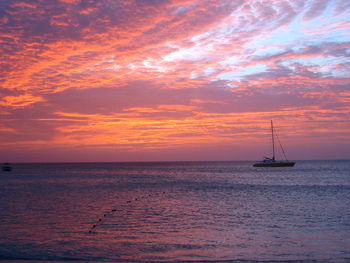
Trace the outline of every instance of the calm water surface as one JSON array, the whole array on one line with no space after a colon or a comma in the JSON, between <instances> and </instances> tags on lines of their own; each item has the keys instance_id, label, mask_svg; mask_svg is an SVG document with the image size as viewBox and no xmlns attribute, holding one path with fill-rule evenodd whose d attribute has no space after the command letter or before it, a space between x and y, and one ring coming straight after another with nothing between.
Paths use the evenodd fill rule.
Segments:
<instances>
[{"instance_id":1,"label":"calm water surface","mask_svg":"<svg viewBox=\"0 0 350 263\"><path fill-rule=\"evenodd\" d=\"M131 262L146 261L291 261L350 262L350 161L299 161L294 168L253 168L250 162L130 163L21 164L15 164L11 173L0 172L0 260L47 260L51 261L76 260Z\"/></svg>"}]
</instances>

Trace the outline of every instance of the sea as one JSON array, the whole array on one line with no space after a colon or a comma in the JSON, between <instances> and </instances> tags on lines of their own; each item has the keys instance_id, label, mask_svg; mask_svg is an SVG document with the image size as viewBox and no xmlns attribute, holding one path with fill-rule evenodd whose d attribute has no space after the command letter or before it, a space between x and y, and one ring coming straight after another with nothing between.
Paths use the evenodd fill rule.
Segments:
<instances>
[{"instance_id":1,"label":"sea","mask_svg":"<svg viewBox=\"0 0 350 263\"><path fill-rule=\"evenodd\" d=\"M297 161L295 167L267 168L252 167L253 162L161 162L125 163L14 163L12 172L0 172L0 261L36 262L85 261L98 262L332 262L350 262L350 160L339 161Z\"/></svg>"}]
</instances>

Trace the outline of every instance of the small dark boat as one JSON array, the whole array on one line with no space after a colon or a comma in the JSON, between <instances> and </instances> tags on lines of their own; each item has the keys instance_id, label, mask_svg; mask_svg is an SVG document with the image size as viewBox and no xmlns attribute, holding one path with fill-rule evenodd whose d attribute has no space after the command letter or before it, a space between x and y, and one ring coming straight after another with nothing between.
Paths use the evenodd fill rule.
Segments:
<instances>
[{"instance_id":1,"label":"small dark boat","mask_svg":"<svg viewBox=\"0 0 350 263\"><path fill-rule=\"evenodd\" d=\"M295 164L295 162L285 161L277 161L273 159L269 158L265 158L263 161L255 163L253 166L256 167L293 167Z\"/></svg>"},{"instance_id":2,"label":"small dark boat","mask_svg":"<svg viewBox=\"0 0 350 263\"><path fill-rule=\"evenodd\" d=\"M2 171L4 171L8 172L12 171L12 166L8 163L4 163L2 166Z\"/></svg>"},{"instance_id":3,"label":"small dark boat","mask_svg":"<svg viewBox=\"0 0 350 263\"><path fill-rule=\"evenodd\" d=\"M279 142L283 154L285 158L285 161L276 161L275 158L275 142L274 138L275 136L274 132L273 123L271 119L271 124L272 140L273 156L274 157L270 158L265 157L263 161L253 164L253 167L293 167L295 164L295 162L288 161L283 148L276 134L276 136Z\"/></svg>"}]
</instances>

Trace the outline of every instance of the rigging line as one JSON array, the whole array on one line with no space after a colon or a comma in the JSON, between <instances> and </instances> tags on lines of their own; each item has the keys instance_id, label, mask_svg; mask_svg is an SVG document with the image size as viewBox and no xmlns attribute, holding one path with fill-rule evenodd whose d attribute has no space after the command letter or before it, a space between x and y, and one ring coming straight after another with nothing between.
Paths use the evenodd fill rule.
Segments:
<instances>
[{"instance_id":1,"label":"rigging line","mask_svg":"<svg viewBox=\"0 0 350 263\"><path fill-rule=\"evenodd\" d=\"M281 143L278 136L276 131L275 130L275 134L281 148L281 149L286 161L288 161L287 157L286 156L285 152Z\"/></svg>"}]
</instances>

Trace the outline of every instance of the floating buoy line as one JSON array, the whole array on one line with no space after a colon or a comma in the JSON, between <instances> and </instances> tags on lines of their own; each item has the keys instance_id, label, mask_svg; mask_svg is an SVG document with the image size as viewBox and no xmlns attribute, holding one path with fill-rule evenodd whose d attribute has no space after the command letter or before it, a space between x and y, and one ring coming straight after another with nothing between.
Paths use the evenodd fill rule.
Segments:
<instances>
[{"instance_id":1,"label":"floating buoy line","mask_svg":"<svg viewBox=\"0 0 350 263\"><path fill-rule=\"evenodd\" d=\"M103 216L98 219L91 227L88 232L89 233L93 233L94 231L98 226L103 224L104 219L109 216L109 215L118 211L122 211L115 208L113 208L104 213ZM132 200L129 200L125 201L125 203L130 204L130 203L139 201L144 199L147 198L158 195L163 194L164 196L165 192L166 191L162 191L164 192L151 195L153 194L148 194L147 196L143 195L144 196L137 197Z\"/></svg>"}]
</instances>

